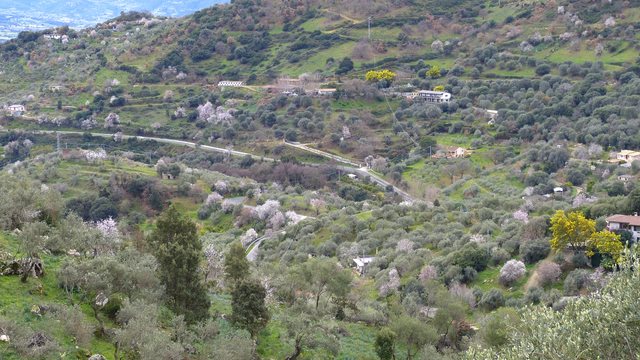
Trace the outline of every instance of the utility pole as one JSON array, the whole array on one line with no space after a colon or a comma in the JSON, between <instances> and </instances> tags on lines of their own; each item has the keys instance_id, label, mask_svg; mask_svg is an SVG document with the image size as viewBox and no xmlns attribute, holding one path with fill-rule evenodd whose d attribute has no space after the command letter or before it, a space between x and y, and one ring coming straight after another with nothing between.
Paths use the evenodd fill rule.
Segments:
<instances>
[{"instance_id":1,"label":"utility pole","mask_svg":"<svg viewBox=\"0 0 640 360\"><path fill-rule=\"evenodd\" d=\"M57 152L60 153L61 153L61 137L59 132L56 132L57 142Z\"/></svg>"},{"instance_id":2,"label":"utility pole","mask_svg":"<svg viewBox=\"0 0 640 360\"><path fill-rule=\"evenodd\" d=\"M371 24L372 18L370 15L368 18L368 39L370 42L371 38Z\"/></svg>"}]
</instances>

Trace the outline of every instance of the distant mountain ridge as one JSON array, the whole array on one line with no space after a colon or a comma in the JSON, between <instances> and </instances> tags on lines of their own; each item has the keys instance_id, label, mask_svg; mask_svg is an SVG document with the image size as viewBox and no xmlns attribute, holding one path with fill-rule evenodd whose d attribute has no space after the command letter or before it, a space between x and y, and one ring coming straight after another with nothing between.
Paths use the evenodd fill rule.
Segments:
<instances>
[{"instance_id":1,"label":"distant mountain ridge","mask_svg":"<svg viewBox=\"0 0 640 360\"><path fill-rule=\"evenodd\" d=\"M155 15L175 17L183 16L218 3L229 2L225 0L175 0L171 1L155 0L68 0L64 1L48 0L4 0L0 6L0 42L13 38L21 31L28 30L35 31L65 25L75 28L86 27L116 17L122 11L149 11Z\"/></svg>"}]
</instances>

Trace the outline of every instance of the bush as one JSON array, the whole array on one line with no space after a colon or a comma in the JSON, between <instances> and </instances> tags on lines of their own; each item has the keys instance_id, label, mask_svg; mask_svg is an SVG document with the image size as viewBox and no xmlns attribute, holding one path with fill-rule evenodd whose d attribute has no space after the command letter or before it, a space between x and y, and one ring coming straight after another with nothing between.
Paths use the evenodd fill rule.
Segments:
<instances>
[{"instance_id":1,"label":"bush","mask_svg":"<svg viewBox=\"0 0 640 360\"><path fill-rule=\"evenodd\" d=\"M499 282L505 286L509 286L519 279L523 277L526 272L525 264L520 261L511 259L505 264L500 271Z\"/></svg>"},{"instance_id":2,"label":"bush","mask_svg":"<svg viewBox=\"0 0 640 360\"><path fill-rule=\"evenodd\" d=\"M490 255L488 250L484 248L478 247L476 244L472 243L466 245L460 250L453 254L453 262L457 265L463 268L470 267L474 268L477 271L481 271L485 269L488 264L490 259Z\"/></svg>"},{"instance_id":3,"label":"bush","mask_svg":"<svg viewBox=\"0 0 640 360\"><path fill-rule=\"evenodd\" d=\"M532 287L528 289L526 294L524 298L525 303L537 305L541 302L544 295L544 293L543 289L536 287Z\"/></svg>"},{"instance_id":4,"label":"bush","mask_svg":"<svg viewBox=\"0 0 640 360\"><path fill-rule=\"evenodd\" d=\"M518 314L512 309L508 309L500 309L484 318L479 333L480 339L487 345L494 347L499 347L507 343L509 339L510 329L518 319Z\"/></svg>"},{"instance_id":5,"label":"bush","mask_svg":"<svg viewBox=\"0 0 640 360\"><path fill-rule=\"evenodd\" d=\"M527 242L520 247L520 253L525 263L530 264L537 262L547 257L550 251L550 246L547 240L539 240L537 241L533 241Z\"/></svg>"},{"instance_id":6,"label":"bush","mask_svg":"<svg viewBox=\"0 0 640 360\"><path fill-rule=\"evenodd\" d=\"M574 254L573 254L571 258L571 263L572 263L574 267L581 268L587 267L589 264L589 260L586 255L582 252L578 252Z\"/></svg>"},{"instance_id":7,"label":"bush","mask_svg":"<svg viewBox=\"0 0 640 360\"><path fill-rule=\"evenodd\" d=\"M551 67L547 64L541 64L543 65L539 65L535 70L535 71L538 76L542 76L550 73L551 69Z\"/></svg>"},{"instance_id":8,"label":"bush","mask_svg":"<svg viewBox=\"0 0 640 360\"><path fill-rule=\"evenodd\" d=\"M580 291L588 287L589 282L590 271L582 269L577 269L571 272L570 272L564 282L564 291L565 295L579 295Z\"/></svg>"},{"instance_id":9,"label":"bush","mask_svg":"<svg viewBox=\"0 0 640 360\"><path fill-rule=\"evenodd\" d=\"M505 302L504 296L500 290L496 289L492 289L485 293L482 297L479 303L480 306L488 310L494 310L500 307L504 306Z\"/></svg>"},{"instance_id":10,"label":"bush","mask_svg":"<svg viewBox=\"0 0 640 360\"><path fill-rule=\"evenodd\" d=\"M120 310L126 297L126 296L120 293L115 293L110 295L107 304L100 310L110 318L115 320L117 314Z\"/></svg>"},{"instance_id":11,"label":"bush","mask_svg":"<svg viewBox=\"0 0 640 360\"><path fill-rule=\"evenodd\" d=\"M544 262L539 266L537 270L537 274L538 282L540 286L544 286L552 283L558 280L562 272L560 266L553 262Z\"/></svg>"},{"instance_id":12,"label":"bush","mask_svg":"<svg viewBox=\"0 0 640 360\"><path fill-rule=\"evenodd\" d=\"M496 247L492 249L491 254L491 263L494 265L499 265L505 262L510 258L510 254L504 249Z\"/></svg>"}]
</instances>

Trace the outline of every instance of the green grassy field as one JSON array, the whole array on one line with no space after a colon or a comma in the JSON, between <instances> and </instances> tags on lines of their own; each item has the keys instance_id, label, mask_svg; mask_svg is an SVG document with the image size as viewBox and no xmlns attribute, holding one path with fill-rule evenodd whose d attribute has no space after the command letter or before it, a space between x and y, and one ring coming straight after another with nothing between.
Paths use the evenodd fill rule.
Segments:
<instances>
[{"instance_id":1,"label":"green grassy field","mask_svg":"<svg viewBox=\"0 0 640 360\"><path fill-rule=\"evenodd\" d=\"M114 348L112 344L100 339L94 338L88 349L77 349L74 339L65 333L58 321L46 316L38 316L31 313L31 308L35 305L60 304L70 305L79 301L77 297L69 298L59 286L56 273L64 257L46 255L42 257L45 266L45 276L39 279L29 278L26 283L21 282L19 276L0 276L0 316L13 320L27 326L34 331L42 331L52 336L59 344L63 352L72 358L76 354L82 354L86 351L103 354L107 359L113 359ZM5 233L0 233L0 250L10 252L15 255L19 254L18 240ZM16 354L5 342L0 342L0 358L10 360L23 358ZM82 308L86 321L93 324L97 323L93 317L90 308L87 304L83 304Z\"/></svg>"}]
</instances>

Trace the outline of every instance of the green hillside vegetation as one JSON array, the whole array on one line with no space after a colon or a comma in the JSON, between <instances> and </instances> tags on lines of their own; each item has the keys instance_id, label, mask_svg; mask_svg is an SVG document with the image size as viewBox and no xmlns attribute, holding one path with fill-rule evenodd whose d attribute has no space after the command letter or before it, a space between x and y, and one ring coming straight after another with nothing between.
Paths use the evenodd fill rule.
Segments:
<instances>
[{"instance_id":1,"label":"green hillside vegetation","mask_svg":"<svg viewBox=\"0 0 640 360\"><path fill-rule=\"evenodd\" d=\"M619 160L622 150L640 150L640 4L636 2L460 0L297 2L274 0L244 0L205 9L179 19L157 18L145 13L128 13L93 28L78 30L63 28L27 33L0 45L0 103L25 106L25 111L1 109L0 120L0 332L0 359L88 358L98 353L109 359L416 359L566 357L634 358L638 349L622 342L634 334L633 320L617 331L593 331L638 315L623 288L637 280L626 264L636 256L631 232L606 230L608 216L640 212L640 157ZM417 95L420 90L446 91L450 101L427 101ZM68 42L44 37L53 33L68 35ZM242 81L242 86L218 86L220 81ZM581 317L591 310L596 326ZM357 258L373 258L358 269ZM590 335L605 332L601 342ZM573 333L560 333L565 324Z\"/></svg>"}]
</instances>

